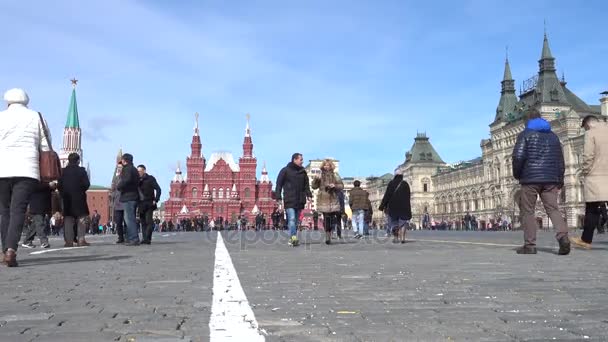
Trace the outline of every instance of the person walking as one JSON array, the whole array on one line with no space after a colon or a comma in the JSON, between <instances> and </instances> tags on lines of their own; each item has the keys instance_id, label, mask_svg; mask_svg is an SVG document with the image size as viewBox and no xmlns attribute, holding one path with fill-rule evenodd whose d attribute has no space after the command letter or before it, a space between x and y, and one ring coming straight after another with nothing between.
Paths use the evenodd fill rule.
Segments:
<instances>
[{"instance_id":1,"label":"person walking","mask_svg":"<svg viewBox=\"0 0 608 342\"><path fill-rule=\"evenodd\" d=\"M51 147L51 138L44 120L41 114L28 108L29 98L24 90L15 88L7 91L3 96L9 108L0 112L0 159L4 162L0 170L0 232L3 254L3 263L10 267L17 267L17 250L24 226L27 207L31 195L35 190L40 180L40 166L39 159L41 151L49 151Z\"/></svg>"},{"instance_id":2,"label":"person walking","mask_svg":"<svg viewBox=\"0 0 608 342\"><path fill-rule=\"evenodd\" d=\"M29 208L29 213L32 219L32 223L29 230L25 234L25 236L21 246L25 248L34 248L35 246L33 242L36 235L38 236L42 248L50 248L50 246L47 234L47 229L53 209L52 206L52 195L57 187L57 183L54 182L49 184L45 182L39 182L34 192L30 197Z\"/></svg>"},{"instance_id":3,"label":"person walking","mask_svg":"<svg viewBox=\"0 0 608 342\"><path fill-rule=\"evenodd\" d=\"M358 179L353 182L354 188L350 191L349 202L350 207L352 211L353 225L353 229L355 232L355 238L361 238L365 236L365 214L368 209L369 193L361 188L361 183Z\"/></svg>"},{"instance_id":4,"label":"person walking","mask_svg":"<svg viewBox=\"0 0 608 342\"><path fill-rule=\"evenodd\" d=\"M154 226L153 213L157 208L157 203L159 203L161 195L161 189L154 176L147 174L145 165L138 165L137 170L140 178L139 183L139 190L141 193L141 197L139 204L139 213L142 230L142 244L150 245Z\"/></svg>"},{"instance_id":5,"label":"person walking","mask_svg":"<svg viewBox=\"0 0 608 342\"><path fill-rule=\"evenodd\" d=\"M338 192L343 190L344 186L342 181L337 173L335 173L335 166L330 159L325 159L321 165L321 177L315 177L312 182L312 188L316 190L318 189L317 200L317 210L323 214L324 227L326 235L326 244L331 244L331 235L335 226L340 225L341 209L340 201L338 197Z\"/></svg>"},{"instance_id":6,"label":"person walking","mask_svg":"<svg viewBox=\"0 0 608 342\"><path fill-rule=\"evenodd\" d=\"M113 221L113 228L117 235L117 239L116 244L121 244L125 243L125 237L124 210L124 206L122 202L120 202L120 196L121 194L117 187L122 169L122 165L120 161L116 169L115 177L114 177L111 188L112 203L113 207L112 209L113 215L112 219Z\"/></svg>"},{"instance_id":7,"label":"person walking","mask_svg":"<svg viewBox=\"0 0 608 342\"><path fill-rule=\"evenodd\" d=\"M565 163L561 143L557 135L551 131L551 125L543 118L538 110L532 108L526 112L527 118L526 128L518 136L512 154L512 169L514 178L518 180L521 185L520 210L522 224L524 232L524 246L516 250L517 254L537 254L536 243L537 225L534 213L538 196L540 196L546 212L557 231L556 235L559 245L559 255L566 255L570 253L570 242L568 238L568 230L566 222L559 209L558 202L559 192L564 184Z\"/></svg>"},{"instance_id":8,"label":"person walking","mask_svg":"<svg viewBox=\"0 0 608 342\"><path fill-rule=\"evenodd\" d=\"M126 245L131 246L136 246L140 245L139 235L136 214L137 204L139 200L139 175L137 170L133 164L133 156L128 153L124 153L121 159L122 168L117 188L120 192L120 197L119 201L123 204L126 227L127 242Z\"/></svg>"},{"instance_id":9,"label":"person walking","mask_svg":"<svg viewBox=\"0 0 608 342\"><path fill-rule=\"evenodd\" d=\"M571 238L571 242L576 246L586 249L591 249L595 229L601 227L600 221L602 216L606 213L606 207L608 200L608 126L605 122L600 122L597 117L589 115L583 119L582 126L585 130L582 167L581 168L581 173L584 178L585 215L583 227L583 232L581 237L575 237Z\"/></svg>"},{"instance_id":10,"label":"person walking","mask_svg":"<svg viewBox=\"0 0 608 342\"><path fill-rule=\"evenodd\" d=\"M367 202L367 208L365 212L364 229L364 233L365 237L370 235L369 229L370 231L370 226L372 222L373 214L373 207L370 199L368 197Z\"/></svg>"},{"instance_id":11,"label":"person walking","mask_svg":"<svg viewBox=\"0 0 608 342\"><path fill-rule=\"evenodd\" d=\"M393 179L388 184L383 198L380 205L379 210L385 212L387 218L389 231L393 236L393 243L399 243L397 242L405 243L406 235L406 230L412 217L411 206L411 193L409 184L403 178L402 170L397 170Z\"/></svg>"},{"instance_id":12,"label":"person walking","mask_svg":"<svg viewBox=\"0 0 608 342\"><path fill-rule=\"evenodd\" d=\"M78 246L89 246L85 239L89 212L86 192L90 186L90 182L85 168L80 166L80 156L76 153L71 153L68 157L68 165L64 168L58 183L57 187L61 195L63 203L64 229L65 247L73 247L74 235L74 226L77 225L77 236Z\"/></svg>"},{"instance_id":13,"label":"person walking","mask_svg":"<svg viewBox=\"0 0 608 342\"><path fill-rule=\"evenodd\" d=\"M275 191L277 201L283 200L283 204L287 217L287 225L290 233L289 245L296 246L300 243L297 236L298 219L302 210L305 206L308 199L312 198L308 177L307 173L303 166L303 155L299 153L294 153L289 163L278 174Z\"/></svg>"}]
</instances>

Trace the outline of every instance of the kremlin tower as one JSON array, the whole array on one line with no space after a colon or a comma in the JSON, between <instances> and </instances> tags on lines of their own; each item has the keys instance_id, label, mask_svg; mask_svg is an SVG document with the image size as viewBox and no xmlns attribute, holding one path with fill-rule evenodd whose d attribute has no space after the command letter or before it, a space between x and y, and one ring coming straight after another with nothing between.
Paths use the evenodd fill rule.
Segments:
<instances>
[{"instance_id":1,"label":"kremlin tower","mask_svg":"<svg viewBox=\"0 0 608 342\"><path fill-rule=\"evenodd\" d=\"M75 91L78 80L73 79L71 80L73 89L72 91L66 124L64 129L63 140L63 144L59 154L62 168L66 166L68 162L68 157L71 153L75 153L79 154L82 166L83 162L83 153L81 145L81 129L79 123L78 111Z\"/></svg>"}]
</instances>

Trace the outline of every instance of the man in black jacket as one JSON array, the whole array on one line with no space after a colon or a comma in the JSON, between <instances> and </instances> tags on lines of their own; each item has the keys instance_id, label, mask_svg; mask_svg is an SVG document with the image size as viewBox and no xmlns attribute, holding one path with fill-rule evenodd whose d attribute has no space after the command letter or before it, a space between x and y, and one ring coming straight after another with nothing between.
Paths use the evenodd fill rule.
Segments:
<instances>
[{"instance_id":1,"label":"man in black jacket","mask_svg":"<svg viewBox=\"0 0 608 342\"><path fill-rule=\"evenodd\" d=\"M277 201L283 199L285 211L287 215L288 227L290 231L290 245L298 245L297 230L297 223L301 210L304 209L307 199L312 198L312 194L310 189L308 176L305 170L302 166L303 162L303 156L299 152L292 155L291 162L281 170L277 178L275 194Z\"/></svg>"},{"instance_id":2,"label":"man in black jacket","mask_svg":"<svg viewBox=\"0 0 608 342\"><path fill-rule=\"evenodd\" d=\"M161 189L156 180L153 176L146 173L146 167L143 165L138 165L137 170L140 178L139 183L139 190L141 193L141 197L139 205L139 213L142 230L142 244L151 244L151 240L154 224L153 213L157 208L157 204L160 200L161 194Z\"/></svg>"},{"instance_id":3,"label":"man in black jacket","mask_svg":"<svg viewBox=\"0 0 608 342\"><path fill-rule=\"evenodd\" d=\"M570 245L567 225L558 205L559 192L564 184L565 165L561 143L557 135L551 131L551 125L541 117L540 113L534 109L530 109L527 113L528 120L524 131L519 134L512 155L512 169L514 177L521 185L520 212L524 233L524 246L516 250L518 254L536 254L536 232L538 228L535 217L535 209L537 198L539 194L547 213L557 232L556 237L559 243L559 255L567 255L570 251Z\"/></svg>"},{"instance_id":4,"label":"man in black jacket","mask_svg":"<svg viewBox=\"0 0 608 342\"><path fill-rule=\"evenodd\" d=\"M393 237L393 243L398 243L400 238L401 243L405 243L406 235L406 231L412 217L411 204L411 193L409 185L404 179L402 170L397 170L393 180L390 181L388 185L380 205L379 210L384 212L387 216L388 225Z\"/></svg>"},{"instance_id":5,"label":"man in black jacket","mask_svg":"<svg viewBox=\"0 0 608 342\"><path fill-rule=\"evenodd\" d=\"M78 246L86 246L90 245L85 241L86 225L89 214L86 191L91 187L86 169L80 166L80 156L76 153L71 153L68 157L68 165L64 168L61 176L58 182L58 189L61 195L63 206L65 247L72 247L74 242L74 226L77 226L77 236Z\"/></svg>"},{"instance_id":6,"label":"man in black jacket","mask_svg":"<svg viewBox=\"0 0 608 342\"><path fill-rule=\"evenodd\" d=\"M127 227L127 241L126 245L131 246L135 246L140 245L136 215L137 204L139 200L139 175L136 168L133 165L133 156L127 153L122 156L121 163L123 166L117 188L120 192L120 198L119 200L123 205L125 220Z\"/></svg>"}]
</instances>

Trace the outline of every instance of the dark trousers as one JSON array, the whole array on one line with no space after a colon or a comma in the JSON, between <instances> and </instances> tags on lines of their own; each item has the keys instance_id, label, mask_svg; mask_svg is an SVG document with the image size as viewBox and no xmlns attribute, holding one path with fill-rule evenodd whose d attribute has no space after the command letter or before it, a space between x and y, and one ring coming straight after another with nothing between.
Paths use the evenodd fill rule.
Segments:
<instances>
[{"instance_id":1,"label":"dark trousers","mask_svg":"<svg viewBox=\"0 0 608 342\"><path fill-rule=\"evenodd\" d=\"M142 242L151 242L152 234L154 226L153 216L154 208L153 206L145 206L139 208L140 220L142 235Z\"/></svg>"},{"instance_id":2,"label":"dark trousers","mask_svg":"<svg viewBox=\"0 0 608 342\"><path fill-rule=\"evenodd\" d=\"M586 202L585 214L583 232L581 239L587 243L592 243L595 229L600 223L600 219L603 212L606 212L606 202Z\"/></svg>"},{"instance_id":3,"label":"dark trousers","mask_svg":"<svg viewBox=\"0 0 608 342\"><path fill-rule=\"evenodd\" d=\"M530 185L526 184L521 186L520 210L521 220L524 232L524 244L527 246L536 246L536 235L538 227L535 216L535 208L537 199L539 195L544 206L545 210L551 221L556 231L556 237L558 240L565 236L568 237L568 230L566 222L559 209L558 200L559 189L557 185L545 184L538 184Z\"/></svg>"},{"instance_id":4,"label":"dark trousers","mask_svg":"<svg viewBox=\"0 0 608 342\"><path fill-rule=\"evenodd\" d=\"M31 195L40 181L30 178L16 177L11 178L0 178L0 232L3 252L10 248L16 251L21 237L25 220L25 215L29 200Z\"/></svg>"},{"instance_id":5,"label":"dark trousers","mask_svg":"<svg viewBox=\"0 0 608 342\"><path fill-rule=\"evenodd\" d=\"M338 212L333 212L329 213L323 213L324 226L324 230L327 232L331 232L335 228L337 229L337 233L338 237L341 237L340 217L340 213Z\"/></svg>"},{"instance_id":6,"label":"dark trousers","mask_svg":"<svg viewBox=\"0 0 608 342\"><path fill-rule=\"evenodd\" d=\"M122 210L114 210L113 215L113 222L115 226L117 237L118 235L118 241L124 242L125 240L124 225L124 211Z\"/></svg>"},{"instance_id":7,"label":"dark trousers","mask_svg":"<svg viewBox=\"0 0 608 342\"><path fill-rule=\"evenodd\" d=\"M25 233L25 237L23 241L25 243L29 243L33 242L35 236L38 235L41 244L48 244L47 229L49 220L46 215L42 214L34 214L32 217L32 222L29 228L29 231Z\"/></svg>"}]
</instances>

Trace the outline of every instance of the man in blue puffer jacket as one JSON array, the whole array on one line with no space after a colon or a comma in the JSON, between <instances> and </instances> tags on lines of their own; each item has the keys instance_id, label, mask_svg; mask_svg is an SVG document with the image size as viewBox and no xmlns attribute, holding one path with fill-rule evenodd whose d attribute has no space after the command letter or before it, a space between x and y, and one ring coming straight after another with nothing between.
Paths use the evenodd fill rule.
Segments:
<instances>
[{"instance_id":1,"label":"man in blue puffer jacket","mask_svg":"<svg viewBox=\"0 0 608 342\"><path fill-rule=\"evenodd\" d=\"M570 243L568 237L568 229L564 218L559 210L558 201L559 193L564 183L565 164L560 140L556 134L551 131L551 126L546 120L542 119L540 113L535 109L530 109L527 113L528 120L525 130L519 134L513 151L512 160L513 175L521 185L520 212L524 233L524 247L517 249L517 254L536 254L536 235L537 225L534 213L538 194L543 202L545 210L557 232L556 237L560 245L559 255L567 255L570 251Z\"/></svg>"}]
</instances>

